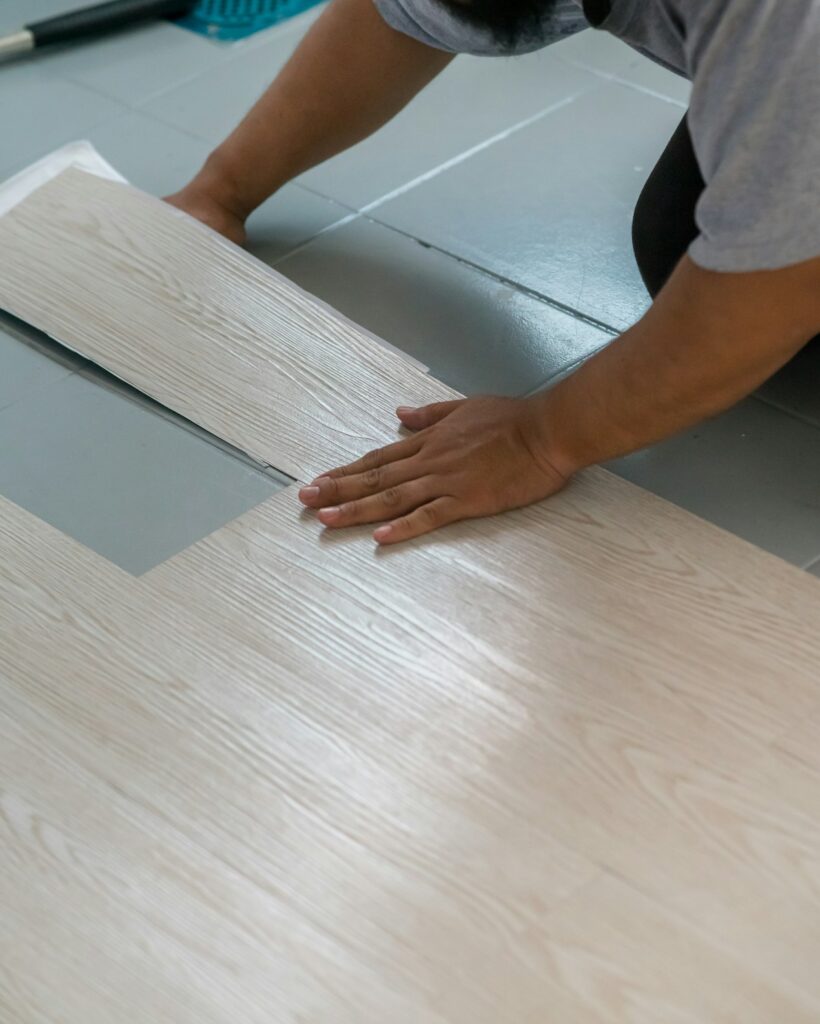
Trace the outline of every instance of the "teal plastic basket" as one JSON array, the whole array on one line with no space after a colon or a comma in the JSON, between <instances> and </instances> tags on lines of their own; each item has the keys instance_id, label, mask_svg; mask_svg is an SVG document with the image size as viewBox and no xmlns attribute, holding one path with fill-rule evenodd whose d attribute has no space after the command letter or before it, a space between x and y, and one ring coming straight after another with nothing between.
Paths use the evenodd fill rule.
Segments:
<instances>
[{"instance_id":1,"label":"teal plastic basket","mask_svg":"<svg viewBox=\"0 0 820 1024\"><path fill-rule=\"evenodd\" d=\"M317 5L323 0L200 0L192 14L178 21L180 25L198 33L218 40L237 40L269 27Z\"/></svg>"}]
</instances>

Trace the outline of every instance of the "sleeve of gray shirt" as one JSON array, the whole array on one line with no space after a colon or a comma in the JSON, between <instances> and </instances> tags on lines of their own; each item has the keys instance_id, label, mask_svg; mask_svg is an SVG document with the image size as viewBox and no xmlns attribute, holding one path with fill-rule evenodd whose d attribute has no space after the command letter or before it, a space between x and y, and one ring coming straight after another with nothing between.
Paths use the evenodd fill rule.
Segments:
<instances>
[{"instance_id":1,"label":"sleeve of gray shirt","mask_svg":"<svg viewBox=\"0 0 820 1024\"><path fill-rule=\"evenodd\" d=\"M435 48L454 53L464 53L483 56L504 56L534 51L588 27L579 0L560 0L546 18L538 34L524 40L513 49L502 48L490 33L461 20L449 13L443 5L435 0L374 0L375 5L386 22L395 29Z\"/></svg>"},{"instance_id":2,"label":"sleeve of gray shirt","mask_svg":"<svg viewBox=\"0 0 820 1024\"><path fill-rule=\"evenodd\" d=\"M780 268L820 256L820 3L810 0L792 0L776 3L765 0L730 0L723 4L702 4L701 13L687 28L687 55L693 80L689 125L698 162L707 185L695 210L700 234L690 247L690 256L699 266L717 271L740 272Z\"/></svg>"}]
</instances>

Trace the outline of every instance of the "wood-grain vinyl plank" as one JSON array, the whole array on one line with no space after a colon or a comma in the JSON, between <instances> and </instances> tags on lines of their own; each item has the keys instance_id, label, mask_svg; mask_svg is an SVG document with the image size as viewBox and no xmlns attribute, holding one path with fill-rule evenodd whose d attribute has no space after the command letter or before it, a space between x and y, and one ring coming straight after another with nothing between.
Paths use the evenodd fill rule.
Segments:
<instances>
[{"instance_id":1,"label":"wood-grain vinyl plank","mask_svg":"<svg viewBox=\"0 0 820 1024\"><path fill-rule=\"evenodd\" d=\"M815 579L604 472L593 470L548 503L496 519L466 523L411 545L375 553L368 528L326 535L288 489L137 580L6 500L0 502L0 1005L3 1021L319 1024L660 1024L802 1024L820 1019L820 763L810 726L820 710L820 592ZM393 404L408 397L432 401L447 389L216 237L134 191L68 171L0 221L0 241L16 258L0 272L0 302L254 456L303 477L390 438Z\"/></svg>"},{"instance_id":2,"label":"wood-grain vinyl plank","mask_svg":"<svg viewBox=\"0 0 820 1024\"><path fill-rule=\"evenodd\" d=\"M254 457L297 478L308 479L386 442L393 434L396 404L450 399L455 393L399 354L384 348L367 332L307 295L296 285L181 212L130 187L72 168L62 173L0 219L0 249L13 254L0 273L0 306L88 357L128 383Z\"/></svg>"}]
</instances>

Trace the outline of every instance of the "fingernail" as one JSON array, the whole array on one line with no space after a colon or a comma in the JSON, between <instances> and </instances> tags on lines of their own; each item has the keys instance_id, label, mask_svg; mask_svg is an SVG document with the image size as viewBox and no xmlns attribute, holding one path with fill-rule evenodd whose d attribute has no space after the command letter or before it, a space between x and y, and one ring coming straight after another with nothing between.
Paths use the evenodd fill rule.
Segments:
<instances>
[{"instance_id":1,"label":"fingernail","mask_svg":"<svg viewBox=\"0 0 820 1024\"><path fill-rule=\"evenodd\" d=\"M377 541L381 541L388 538L392 532L392 528L389 524L378 528L374 532L374 539Z\"/></svg>"},{"instance_id":2,"label":"fingernail","mask_svg":"<svg viewBox=\"0 0 820 1024\"><path fill-rule=\"evenodd\" d=\"M323 520L332 521L338 519L341 513L341 509L338 507L332 507L320 510L319 515Z\"/></svg>"},{"instance_id":3,"label":"fingernail","mask_svg":"<svg viewBox=\"0 0 820 1024\"><path fill-rule=\"evenodd\" d=\"M304 500L310 501L318 497L320 493L320 488L316 486L307 486L300 489L299 493L299 497Z\"/></svg>"},{"instance_id":4,"label":"fingernail","mask_svg":"<svg viewBox=\"0 0 820 1024\"><path fill-rule=\"evenodd\" d=\"M416 411L413 407L402 406L397 408L397 415L404 416L412 413Z\"/></svg>"},{"instance_id":5,"label":"fingernail","mask_svg":"<svg viewBox=\"0 0 820 1024\"><path fill-rule=\"evenodd\" d=\"M328 476L320 475L312 481L310 486L316 486L330 478L326 477Z\"/></svg>"}]
</instances>

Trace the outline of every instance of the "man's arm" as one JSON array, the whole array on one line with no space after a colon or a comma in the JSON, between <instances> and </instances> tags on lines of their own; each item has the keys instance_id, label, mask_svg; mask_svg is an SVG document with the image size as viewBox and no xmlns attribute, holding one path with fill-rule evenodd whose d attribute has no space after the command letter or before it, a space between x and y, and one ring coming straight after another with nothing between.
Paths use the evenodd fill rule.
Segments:
<instances>
[{"instance_id":1,"label":"man's arm","mask_svg":"<svg viewBox=\"0 0 820 1024\"><path fill-rule=\"evenodd\" d=\"M416 434L323 476L299 493L304 504L318 510L321 521L331 528L369 522L387 522L374 534L379 543L392 543L414 537L456 520L484 516L535 502L559 491L577 470L639 449L674 434L731 406L768 378L820 330L820 258L780 270L740 274L724 274L703 270L685 256L647 314L635 325L552 390L526 399L479 398L399 411L400 422Z\"/></svg>"},{"instance_id":2,"label":"man's arm","mask_svg":"<svg viewBox=\"0 0 820 1024\"><path fill-rule=\"evenodd\" d=\"M283 70L232 134L211 154L200 173L169 201L240 243L244 237L244 221L255 208L290 179L370 135L396 114L451 61L452 55L430 47L390 28L370 0L334 0L306 35Z\"/></svg>"}]
</instances>

